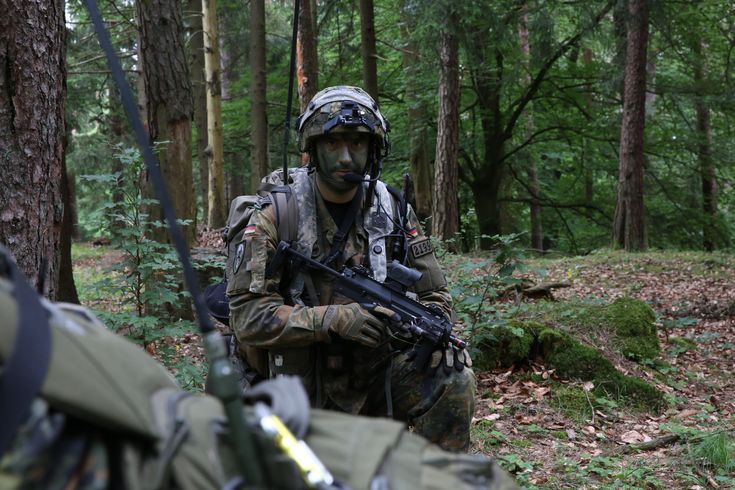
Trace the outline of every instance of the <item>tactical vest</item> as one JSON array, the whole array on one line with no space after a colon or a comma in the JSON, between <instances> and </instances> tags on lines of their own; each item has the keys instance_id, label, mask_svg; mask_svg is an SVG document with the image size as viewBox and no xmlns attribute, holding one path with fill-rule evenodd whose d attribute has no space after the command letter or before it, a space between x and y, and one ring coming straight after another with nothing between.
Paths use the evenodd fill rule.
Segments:
<instances>
[{"instance_id":1,"label":"tactical vest","mask_svg":"<svg viewBox=\"0 0 735 490\"><path fill-rule=\"evenodd\" d=\"M272 348L268 350L268 376L298 375L304 383L315 407L325 406L327 394L343 411L352 412L365 401L353 400L352 394L339 395L323 383L324 376L339 377L341 372L346 372L353 363L353 345L336 340L330 344L316 344L307 347L291 348ZM370 208L360 207L354 223L359 222L368 235L367 258L374 277L381 282L386 279L389 254L386 238L396 232L396 222L401 219L399 215L400 203L383 182L375 182ZM323 258L328 253L319 244L321 231L318 220L317 191L306 167L289 171L289 185L292 190L291 199L297 202L298 212L297 235L292 245L298 252L317 259ZM286 274L288 286L281 285L281 290L290 303L317 307L313 284L307 296L302 293L309 288L311 280L309 271L297 270ZM261 285L260 278L253 274L250 291L257 293ZM253 360L262 367L262 354ZM250 362L253 349L249 347L248 356ZM368 192L369 184L363 183L364 191ZM283 214L277 214L280 220L284 220ZM359 394L364 398L365 391Z\"/></svg>"},{"instance_id":2,"label":"tactical vest","mask_svg":"<svg viewBox=\"0 0 735 490\"><path fill-rule=\"evenodd\" d=\"M260 196L241 196L234 200L231 206L226 238L228 249L227 271L236 270L239 261L243 261L244 245L243 231L249 222L254 210L269 205L276 206L278 239L290 242L298 252L317 259L327 253L318 246L320 229L317 216L317 191L307 168L302 167L289 170L288 186L281 185L284 181L282 171L273 172L262 180ZM244 345L239 346L249 365L265 378L288 374L301 376L315 406L322 406L321 367L328 364L334 373L347 363L343 361L350 356L350 347L336 342L329 346L314 345L310 347L294 348L273 348L266 350ZM361 207L355 220L360 222L367 234L370 245L367 250L369 263L375 278L382 282L386 277L389 254L386 238L396 232L396 223L401 223L405 217L405 205L397 192L378 180L374 186L370 208ZM303 295L310 282L309 272L301 270L289 270L283 274L287 284L281 284L281 291L287 303L316 306L314 293ZM249 291L256 293L262 292L264 278L253 272ZM365 193L371 187L363 183Z\"/></svg>"}]
</instances>

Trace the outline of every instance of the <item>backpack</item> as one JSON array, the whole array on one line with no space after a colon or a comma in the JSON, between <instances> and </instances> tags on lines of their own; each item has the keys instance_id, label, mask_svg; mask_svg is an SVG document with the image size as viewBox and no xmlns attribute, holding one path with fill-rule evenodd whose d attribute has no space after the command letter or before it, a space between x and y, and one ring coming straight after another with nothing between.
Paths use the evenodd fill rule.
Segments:
<instances>
[{"instance_id":1,"label":"backpack","mask_svg":"<svg viewBox=\"0 0 735 490\"><path fill-rule=\"evenodd\" d=\"M220 285L220 291L226 291L227 282L230 277L231 271L236 270L243 258L244 251L243 238L244 230L256 209L269 204L275 206L279 241L291 242L296 240L299 212L296 200L292 195L290 186L282 184L282 170L268 175L258 188L258 195L244 195L236 197L231 203L226 226L223 231L222 237L225 244L227 256L224 279ZM268 379L268 354L267 350L241 344L238 349L243 354L248 365L256 371L260 377ZM237 363L237 352L233 352L237 346L229 345L230 353L233 364Z\"/></svg>"}]
</instances>

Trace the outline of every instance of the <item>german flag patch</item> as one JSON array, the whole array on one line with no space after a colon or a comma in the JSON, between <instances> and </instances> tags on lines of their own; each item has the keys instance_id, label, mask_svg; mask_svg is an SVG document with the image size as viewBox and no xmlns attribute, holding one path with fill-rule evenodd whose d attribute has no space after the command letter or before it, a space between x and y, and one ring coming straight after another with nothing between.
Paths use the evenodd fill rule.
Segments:
<instances>
[{"instance_id":1,"label":"german flag patch","mask_svg":"<svg viewBox=\"0 0 735 490\"><path fill-rule=\"evenodd\" d=\"M256 224L249 224L251 225L247 225L244 230L244 235L249 235L255 233L257 226Z\"/></svg>"}]
</instances>

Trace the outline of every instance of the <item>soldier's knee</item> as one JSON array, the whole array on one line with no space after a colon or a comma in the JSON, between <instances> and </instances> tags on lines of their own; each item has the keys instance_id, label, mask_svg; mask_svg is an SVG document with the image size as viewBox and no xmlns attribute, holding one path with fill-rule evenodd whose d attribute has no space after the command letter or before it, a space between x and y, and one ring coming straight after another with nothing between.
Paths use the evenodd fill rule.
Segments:
<instances>
[{"instance_id":1,"label":"soldier's knee","mask_svg":"<svg viewBox=\"0 0 735 490\"><path fill-rule=\"evenodd\" d=\"M476 392L476 381L474 373L471 368L465 368L461 371L452 371L447 377L444 383L445 389L445 395L458 400L467 400L471 407L474 407L474 399Z\"/></svg>"}]
</instances>

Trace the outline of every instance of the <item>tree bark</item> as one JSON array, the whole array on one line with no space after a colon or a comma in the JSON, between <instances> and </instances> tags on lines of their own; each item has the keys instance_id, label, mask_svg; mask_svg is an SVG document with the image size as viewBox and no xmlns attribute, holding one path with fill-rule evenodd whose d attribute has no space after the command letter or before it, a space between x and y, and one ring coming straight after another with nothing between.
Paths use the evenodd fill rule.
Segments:
<instances>
[{"instance_id":1,"label":"tree bark","mask_svg":"<svg viewBox=\"0 0 735 490\"><path fill-rule=\"evenodd\" d=\"M268 135L266 105L267 107L265 44L265 7L264 0L251 0L251 18L250 23L251 31L250 46L251 80L250 88L251 110L251 179L250 183L251 193L255 194L262 178L268 173Z\"/></svg>"},{"instance_id":2,"label":"tree bark","mask_svg":"<svg viewBox=\"0 0 735 490\"><path fill-rule=\"evenodd\" d=\"M359 0L361 28L361 52L363 64L363 77L364 89L378 102L377 52L376 45L376 39L374 23L374 9L373 0Z\"/></svg>"},{"instance_id":3,"label":"tree bark","mask_svg":"<svg viewBox=\"0 0 735 490\"><path fill-rule=\"evenodd\" d=\"M206 102L207 98L204 68L204 51L202 13L202 0L188 0L187 15L189 30L189 40L188 44L194 108L194 121L197 135L196 150L199 166L199 194L202 204L202 222L206 223L208 212L208 183L209 177L208 160L206 155L207 141L207 111Z\"/></svg>"},{"instance_id":4,"label":"tree bark","mask_svg":"<svg viewBox=\"0 0 735 490\"><path fill-rule=\"evenodd\" d=\"M702 209L703 213L702 228L703 248L708 251L714 251L717 247L717 186L715 161L712 154L712 133L710 121L710 110L705 101L703 95L699 92L706 79L706 63L704 58L706 50L703 45L703 41L699 39L694 44L693 52L695 56L694 65L694 82L698 92L695 96L696 130L698 145L698 154L702 194Z\"/></svg>"},{"instance_id":5,"label":"tree bark","mask_svg":"<svg viewBox=\"0 0 735 490\"><path fill-rule=\"evenodd\" d=\"M317 45L313 19L314 13L311 9L311 1L305 0L300 2L299 21L297 36L297 74L298 90L300 113L304 112L308 103L318 90L318 64Z\"/></svg>"},{"instance_id":6,"label":"tree bark","mask_svg":"<svg viewBox=\"0 0 735 490\"><path fill-rule=\"evenodd\" d=\"M624 103L620 143L620 151L618 192L614 223L614 239L616 244L628 251L644 250L647 246L643 192L644 143L646 82L646 55L648 40L648 22L649 12L647 0L629 0L629 29L627 39Z\"/></svg>"},{"instance_id":7,"label":"tree bark","mask_svg":"<svg viewBox=\"0 0 735 490\"><path fill-rule=\"evenodd\" d=\"M455 14L451 14L446 27L440 34L439 58L440 62L439 79L439 102L436 153L435 192L432 211L432 234L443 240L455 238L459 223L457 199L458 180L459 130L459 58L458 41L455 35L457 22ZM450 243L448 249L456 251L456 244Z\"/></svg>"},{"instance_id":8,"label":"tree bark","mask_svg":"<svg viewBox=\"0 0 735 490\"><path fill-rule=\"evenodd\" d=\"M66 83L64 2L60 0L28 0L23 2L0 0L0 80L0 155L0 170L3 176L0 180L0 242L14 254L20 269L34 287L45 284L42 292L52 299L58 298L62 222L64 211L61 185L65 130L64 112Z\"/></svg>"},{"instance_id":9,"label":"tree bark","mask_svg":"<svg viewBox=\"0 0 735 490\"><path fill-rule=\"evenodd\" d=\"M208 145L205 152L208 162L208 205L207 226L211 229L224 228L227 210L224 197L224 177L223 144L221 105L221 80L218 44L216 7L216 0L202 0L204 53L206 78L207 129L208 139Z\"/></svg>"},{"instance_id":10,"label":"tree bark","mask_svg":"<svg viewBox=\"0 0 735 490\"><path fill-rule=\"evenodd\" d=\"M421 83L424 77L420 77L418 47L411 37L413 31L416 27L417 18L408 11L407 0L403 0L401 8L401 16L402 24L401 31L404 46L403 57L403 65L406 75L406 87L405 96L407 109L409 145L409 162L414 184L414 190L416 198L416 207L415 212L420 220L424 220L430 217L432 208L433 182L429 141L429 131L426 123L429 117L429 109L425 98L421 96Z\"/></svg>"},{"instance_id":11,"label":"tree bark","mask_svg":"<svg viewBox=\"0 0 735 490\"><path fill-rule=\"evenodd\" d=\"M193 113L192 91L188 64L184 46L184 29L181 3L177 0L147 0L137 2L139 21L144 84L147 101L148 130L152 141L160 143L159 156L161 171L168 187L177 217L184 220L195 221L195 205L191 158L191 121ZM196 230L193 225L182 227L188 246L193 242ZM159 208L156 214L151 215L153 219L164 219ZM159 236L160 241L165 241L165 236Z\"/></svg>"}]
</instances>

